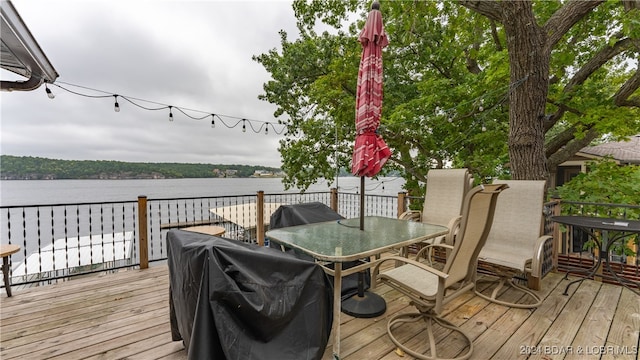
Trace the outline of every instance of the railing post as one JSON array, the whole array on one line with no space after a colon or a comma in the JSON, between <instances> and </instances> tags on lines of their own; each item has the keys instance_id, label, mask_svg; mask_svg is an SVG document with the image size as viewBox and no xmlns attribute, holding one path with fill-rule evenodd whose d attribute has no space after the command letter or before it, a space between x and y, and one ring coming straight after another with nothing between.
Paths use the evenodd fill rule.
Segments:
<instances>
[{"instance_id":1,"label":"railing post","mask_svg":"<svg viewBox=\"0 0 640 360\"><path fill-rule=\"evenodd\" d=\"M406 211L406 197L407 193L405 192L399 192L398 194L397 207L397 215L398 217L403 213Z\"/></svg>"},{"instance_id":2,"label":"railing post","mask_svg":"<svg viewBox=\"0 0 640 360\"><path fill-rule=\"evenodd\" d=\"M559 253L561 248L562 248L561 244L562 240L561 237L562 235L560 231L560 227L558 223L554 222L553 236L556 241L554 241L553 252L553 267L557 272L559 260ZM561 199L554 199L556 204L553 208L553 216L561 215Z\"/></svg>"},{"instance_id":3,"label":"railing post","mask_svg":"<svg viewBox=\"0 0 640 360\"><path fill-rule=\"evenodd\" d=\"M257 191L256 215L257 216L256 223L256 228L257 242L259 246L264 246L264 237L265 233L264 218L264 191Z\"/></svg>"},{"instance_id":4,"label":"railing post","mask_svg":"<svg viewBox=\"0 0 640 360\"><path fill-rule=\"evenodd\" d=\"M144 269L148 268L148 238L147 215L147 196L138 196L138 227L139 231L138 236L139 241L140 257L140 269Z\"/></svg>"},{"instance_id":5,"label":"railing post","mask_svg":"<svg viewBox=\"0 0 640 360\"><path fill-rule=\"evenodd\" d=\"M331 191L330 196L330 208L336 212L338 212L338 189L336 188L331 188L330 191Z\"/></svg>"}]
</instances>

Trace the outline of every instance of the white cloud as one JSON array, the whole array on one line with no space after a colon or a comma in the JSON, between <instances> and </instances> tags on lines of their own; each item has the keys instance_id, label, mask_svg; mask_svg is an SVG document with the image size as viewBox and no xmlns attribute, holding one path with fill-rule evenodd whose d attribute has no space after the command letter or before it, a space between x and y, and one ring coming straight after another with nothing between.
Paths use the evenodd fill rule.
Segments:
<instances>
[{"instance_id":1,"label":"white cloud","mask_svg":"<svg viewBox=\"0 0 640 360\"><path fill-rule=\"evenodd\" d=\"M284 29L291 35L296 35L295 20L290 1L150 1L146 0L72 1L13 0L15 7L60 75L59 84L71 90L93 95L105 95L65 84L75 84L108 92L204 112L188 112L193 116L202 116L209 112L242 118L275 123L274 106L257 99L270 75L250 58L279 46L279 30ZM190 119L174 110L175 121L169 123L168 110L146 111L120 99L121 112L113 111L113 97L94 99L75 95L50 85L56 96L52 101L46 97L43 88L30 92L2 92L1 154L50 157L64 159L86 159L146 162L190 162L281 166L277 149L280 137L272 131L267 135L227 128L218 121L212 130L210 118L199 121ZM160 105L138 102L144 106L155 107ZM223 118L230 126L235 120Z\"/></svg>"}]
</instances>

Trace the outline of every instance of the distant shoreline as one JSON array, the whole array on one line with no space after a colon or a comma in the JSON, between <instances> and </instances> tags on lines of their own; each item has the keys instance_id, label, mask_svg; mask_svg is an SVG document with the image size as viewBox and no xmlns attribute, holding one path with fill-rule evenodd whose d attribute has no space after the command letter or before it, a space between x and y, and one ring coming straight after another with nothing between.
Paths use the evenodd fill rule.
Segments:
<instances>
[{"instance_id":1,"label":"distant shoreline","mask_svg":"<svg viewBox=\"0 0 640 360\"><path fill-rule=\"evenodd\" d=\"M99 180L166 179L200 178L282 178L285 174L278 168L261 166L239 165L208 164L172 163L142 163L96 160L63 160L34 157L24 157L8 155L0 155L0 180L90 180L94 179Z\"/></svg>"}]
</instances>

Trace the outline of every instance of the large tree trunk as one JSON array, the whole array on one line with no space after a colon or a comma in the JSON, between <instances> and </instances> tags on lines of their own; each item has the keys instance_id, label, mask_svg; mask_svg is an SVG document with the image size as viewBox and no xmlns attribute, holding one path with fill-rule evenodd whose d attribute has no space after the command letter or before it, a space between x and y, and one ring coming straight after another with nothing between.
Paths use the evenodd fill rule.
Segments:
<instances>
[{"instance_id":1,"label":"large tree trunk","mask_svg":"<svg viewBox=\"0 0 640 360\"><path fill-rule=\"evenodd\" d=\"M547 45L546 33L536 22L530 1L507 1L502 3L502 17L505 28L510 65L510 77L512 85L509 102L510 119L509 150L512 178L518 180L545 180L549 177L544 148L544 119L548 85L550 57L550 49Z\"/></svg>"}]
</instances>

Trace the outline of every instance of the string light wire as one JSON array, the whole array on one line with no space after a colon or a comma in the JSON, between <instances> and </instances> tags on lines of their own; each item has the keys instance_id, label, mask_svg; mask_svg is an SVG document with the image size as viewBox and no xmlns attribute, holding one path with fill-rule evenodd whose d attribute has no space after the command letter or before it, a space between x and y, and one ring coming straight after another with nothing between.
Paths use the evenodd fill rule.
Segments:
<instances>
[{"instance_id":1,"label":"string light wire","mask_svg":"<svg viewBox=\"0 0 640 360\"><path fill-rule=\"evenodd\" d=\"M263 128L270 126L275 134L282 135L286 130L286 125L278 123L279 127L276 127L273 122L263 121L227 115L172 105L162 103L120 94L116 94L109 92L85 86L59 81L50 84L75 95L84 97L97 99L104 98L115 98L114 108L117 113L120 108L118 101L117 103L118 98L123 99L129 103L144 110L153 111L169 109L169 120L173 122L174 114L173 110L193 120L202 120L211 117L212 128L215 128L216 123L216 119L227 128L236 128L242 121L245 132L247 123L252 131L256 133L262 132ZM69 87L74 87L98 93L105 95L91 95L70 89ZM46 88L48 97L54 96L47 86ZM144 106L143 103L158 105L157 107ZM205 115L199 116L195 116L190 113L200 113ZM238 120L237 123L229 120ZM255 123L260 125L253 125Z\"/></svg>"}]
</instances>

